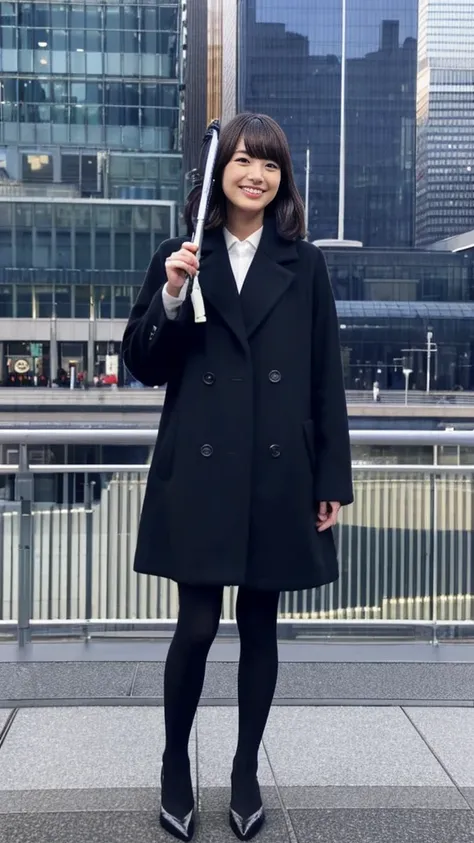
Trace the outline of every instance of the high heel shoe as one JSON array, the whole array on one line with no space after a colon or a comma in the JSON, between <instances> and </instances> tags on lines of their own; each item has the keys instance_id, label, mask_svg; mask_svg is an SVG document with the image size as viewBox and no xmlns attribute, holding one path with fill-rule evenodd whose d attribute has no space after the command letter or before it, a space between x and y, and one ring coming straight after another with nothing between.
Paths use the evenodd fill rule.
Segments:
<instances>
[{"instance_id":1,"label":"high heel shoe","mask_svg":"<svg viewBox=\"0 0 474 843\"><path fill-rule=\"evenodd\" d=\"M167 811L163 805L163 794L164 770L162 766L161 775L161 781L162 799L160 811L160 824L169 834L182 841L191 841L194 835L195 827L195 820L194 799L193 806L189 812L182 818L176 816Z\"/></svg>"},{"instance_id":2,"label":"high heel shoe","mask_svg":"<svg viewBox=\"0 0 474 843\"><path fill-rule=\"evenodd\" d=\"M250 776L238 777L232 773L232 794L229 815L229 824L234 834L239 840L248 841L254 838L261 829L265 822L265 815L256 774L250 774ZM251 809L258 807L246 816L242 816L242 807L246 804L251 805Z\"/></svg>"}]
</instances>

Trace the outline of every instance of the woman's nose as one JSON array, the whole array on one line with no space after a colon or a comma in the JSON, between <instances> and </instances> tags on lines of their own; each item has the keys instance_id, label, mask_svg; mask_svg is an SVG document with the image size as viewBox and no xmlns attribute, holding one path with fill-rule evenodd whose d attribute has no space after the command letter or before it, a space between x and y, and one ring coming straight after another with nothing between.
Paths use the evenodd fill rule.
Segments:
<instances>
[{"instance_id":1,"label":"woman's nose","mask_svg":"<svg viewBox=\"0 0 474 843\"><path fill-rule=\"evenodd\" d=\"M264 177L263 173L263 169L261 168L257 165L255 165L252 169L249 175L250 175L250 179L254 182L262 182Z\"/></svg>"}]
</instances>

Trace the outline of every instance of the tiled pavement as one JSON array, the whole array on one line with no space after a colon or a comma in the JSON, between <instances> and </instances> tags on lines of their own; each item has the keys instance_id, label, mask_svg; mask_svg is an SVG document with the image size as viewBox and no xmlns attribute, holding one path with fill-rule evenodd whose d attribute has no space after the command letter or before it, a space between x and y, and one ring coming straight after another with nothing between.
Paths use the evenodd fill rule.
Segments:
<instances>
[{"instance_id":1,"label":"tiled pavement","mask_svg":"<svg viewBox=\"0 0 474 843\"><path fill-rule=\"evenodd\" d=\"M426 661L408 657L391 659L380 649L367 659L367 649L352 646L351 657L340 658L333 649L333 660L306 650L305 660L293 649L294 661L283 661L278 700L270 715L260 759L260 779L269 821L258 839L263 843L472 843L474 836L474 666L469 649L462 649L458 661L449 653L425 651ZM7 654L8 645L0 645L0 766L0 843L171 843L158 824L160 757L165 736L159 684L162 665L151 662L109 661L86 658L64 661L77 652L63 644L63 657L48 662ZM234 704L235 657L226 662L210 661L205 702L197 714L191 745L194 780L201 814L195 843L229 843L235 839L227 826L228 782L237 729L237 710Z\"/></svg>"}]
</instances>

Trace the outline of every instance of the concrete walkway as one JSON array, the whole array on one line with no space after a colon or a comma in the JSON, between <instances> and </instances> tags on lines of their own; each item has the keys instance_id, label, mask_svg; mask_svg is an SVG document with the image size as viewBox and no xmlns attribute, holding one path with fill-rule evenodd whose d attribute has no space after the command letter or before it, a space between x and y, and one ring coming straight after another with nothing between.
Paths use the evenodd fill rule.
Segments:
<instances>
[{"instance_id":1,"label":"concrete walkway","mask_svg":"<svg viewBox=\"0 0 474 843\"><path fill-rule=\"evenodd\" d=\"M265 843L472 843L474 839L474 662L470 644L417 649L415 645L346 646L282 645L282 664L278 694L270 716L260 760L260 779L269 822L257 839ZM164 743L164 718L160 702L164 644L117 643L102 645L44 644L19 652L14 644L0 644L0 798L0 843L172 843L158 825L160 758ZM191 745L194 780L200 812L196 843L230 843L235 840L227 824L230 770L237 736L235 697L236 647L231 644L217 644L212 654L202 706L198 710Z\"/></svg>"}]
</instances>

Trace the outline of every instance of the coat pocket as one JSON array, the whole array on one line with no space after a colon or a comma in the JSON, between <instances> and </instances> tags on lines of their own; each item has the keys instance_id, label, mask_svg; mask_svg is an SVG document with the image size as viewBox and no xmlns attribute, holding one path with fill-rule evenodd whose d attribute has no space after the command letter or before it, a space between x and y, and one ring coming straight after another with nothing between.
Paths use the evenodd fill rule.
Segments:
<instances>
[{"instance_id":1,"label":"coat pocket","mask_svg":"<svg viewBox=\"0 0 474 843\"><path fill-rule=\"evenodd\" d=\"M303 430L306 447L312 470L314 471L316 464L315 436L314 423L312 419L309 419L303 422Z\"/></svg>"},{"instance_id":2,"label":"coat pocket","mask_svg":"<svg viewBox=\"0 0 474 843\"><path fill-rule=\"evenodd\" d=\"M164 480L170 479L173 467L176 442L177 432L177 417L174 412L166 419L162 429L161 425L156 445L153 463L153 468L157 476Z\"/></svg>"}]
</instances>

